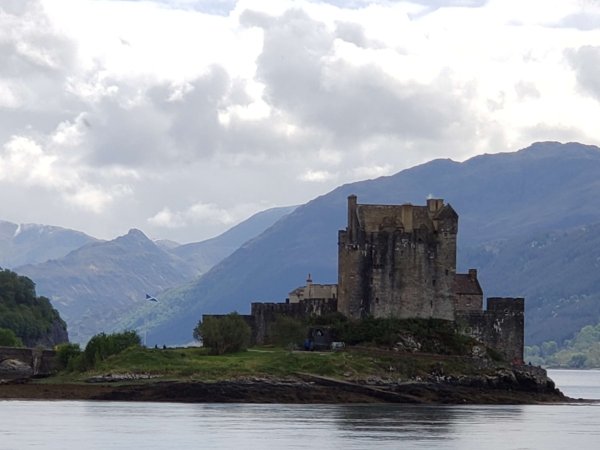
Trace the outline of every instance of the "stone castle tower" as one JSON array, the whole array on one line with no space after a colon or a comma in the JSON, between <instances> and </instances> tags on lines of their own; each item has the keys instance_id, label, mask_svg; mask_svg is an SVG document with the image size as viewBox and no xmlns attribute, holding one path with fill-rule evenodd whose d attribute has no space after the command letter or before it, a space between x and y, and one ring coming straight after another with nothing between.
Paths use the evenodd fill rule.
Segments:
<instances>
[{"instance_id":1,"label":"stone castle tower","mask_svg":"<svg viewBox=\"0 0 600 450\"><path fill-rule=\"evenodd\" d=\"M454 320L455 304L454 288L456 269L456 239L458 228L458 215L450 205L445 205L443 199L429 199L426 206L400 205L377 205L357 204L357 196L351 195L348 199L348 224L346 230L339 230L338 281L338 310L348 317L357 318L366 316L408 318L434 318Z\"/></svg>"},{"instance_id":2,"label":"stone castle tower","mask_svg":"<svg viewBox=\"0 0 600 450\"><path fill-rule=\"evenodd\" d=\"M508 361L522 364L524 340L524 298L487 298L487 309L483 311L483 292L477 277L477 270L471 269L465 274L456 274L458 215L452 207L441 199L428 199L426 206L400 205L380 205L358 204L356 195L350 195L348 199L348 224L346 229L338 232L338 285L313 283L310 273L306 285L293 290L285 303L251 303L251 315L243 316L253 330L253 341L260 344L268 342L272 326L278 316L286 316L301 320L329 314L337 311L354 320L370 316L378 318L432 318L453 321L460 333L473 337L498 352Z\"/></svg>"}]
</instances>

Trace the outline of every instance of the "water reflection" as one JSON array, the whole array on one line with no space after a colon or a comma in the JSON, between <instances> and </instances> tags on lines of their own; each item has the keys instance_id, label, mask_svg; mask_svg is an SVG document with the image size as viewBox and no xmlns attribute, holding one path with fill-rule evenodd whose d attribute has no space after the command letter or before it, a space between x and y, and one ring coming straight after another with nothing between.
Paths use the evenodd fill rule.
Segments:
<instances>
[{"instance_id":1,"label":"water reflection","mask_svg":"<svg viewBox=\"0 0 600 450\"><path fill-rule=\"evenodd\" d=\"M343 448L347 450L372 448L383 449L411 448L418 449L532 449L597 448L600 441L600 404L492 406L343 405L174 404L162 403L4 401L0 401L0 449L42 448L47 449L82 448L91 449L178 449L300 449L317 448L321 450ZM556 382L569 396L571 389L584 387L596 390L591 394L600 399L600 372L583 372L579 374L572 371Z\"/></svg>"},{"instance_id":2,"label":"water reflection","mask_svg":"<svg viewBox=\"0 0 600 450\"><path fill-rule=\"evenodd\" d=\"M380 405L376 407L372 405L365 405L361 406L343 406L336 410L337 425L340 430L350 432L354 437L369 438L377 440L397 439L399 434L411 439L418 440L422 439L433 440L446 436L453 423L454 410L445 408L404 405Z\"/></svg>"},{"instance_id":3,"label":"water reflection","mask_svg":"<svg viewBox=\"0 0 600 450\"><path fill-rule=\"evenodd\" d=\"M272 449L343 448L347 450L371 448L385 449L406 448L466 449L527 448L595 448L600 439L600 407L596 405L465 406L357 405L285 405L185 404L96 402L31 402L0 401L0 448L20 449L24 448L149 449L175 448L179 450L196 448L225 449L251 448Z\"/></svg>"}]
</instances>

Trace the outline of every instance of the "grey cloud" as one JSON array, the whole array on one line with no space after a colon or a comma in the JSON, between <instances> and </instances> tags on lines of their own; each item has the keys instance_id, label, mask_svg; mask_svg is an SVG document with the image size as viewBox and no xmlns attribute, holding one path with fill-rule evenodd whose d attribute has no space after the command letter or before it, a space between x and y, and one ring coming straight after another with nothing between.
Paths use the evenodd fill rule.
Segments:
<instances>
[{"instance_id":1,"label":"grey cloud","mask_svg":"<svg viewBox=\"0 0 600 450\"><path fill-rule=\"evenodd\" d=\"M347 22L336 22L336 37L353 44L359 47L366 48L372 47L373 48L380 47L375 43L370 41L366 36L364 29L361 25L355 23Z\"/></svg>"},{"instance_id":2,"label":"grey cloud","mask_svg":"<svg viewBox=\"0 0 600 450\"><path fill-rule=\"evenodd\" d=\"M248 94L246 90L246 81L238 79L234 79L231 83L231 87L226 102L229 105L234 105L247 106L252 102L252 98Z\"/></svg>"},{"instance_id":3,"label":"grey cloud","mask_svg":"<svg viewBox=\"0 0 600 450\"><path fill-rule=\"evenodd\" d=\"M586 92L600 101L600 46L584 46L574 50L570 50L566 52L567 59L575 71L578 83L584 92Z\"/></svg>"},{"instance_id":4,"label":"grey cloud","mask_svg":"<svg viewBox=\"0 0 600 450\"><path fill-rule=\"evenodd\" d=\"M446 93L443 87L413 83L401 83L387 75L375 66L356 67L342 62L328 62L327 57L331 54L334 36L322 24L311 19L302 11L288 11L265 29L264 49L258 60L257 76L265 83L268 102L303 125L332 133L341 143L378 135L390 135L413 139L432 139L445 134L447 128L459 122L465 111L460 100Z\"/></svg>"},{"instance_id":5,"label":"grey cloud","mask_svg":"<svg viewBox=\"0 0 600 450\"><path fill-rule=\"evenodd\" d=\"M206 75L193 81L188 92L179 100L167 102L164 97L158 100L160 107L169 113L170 117L169 134L177 145L179 150L184 152L185 159L208 156L214 153L218 149L220 137L222 133L221 126L218 119L218 112L229 92L230 86L230 80L228 75L221 67L213 66Z\"/></svg>"},{"instance_id":6,"label":"grey cloud","mask_svg":"<svg viewBox=\"0 0 600 450\"><path fill-rule=\"evenodd\" d=\"M165 137L168 126L168 120L158 111L141 105L133 108L125 108L112 98L107 98L96 105L91 112L85 115L85 120L88 125L85 131L85 148L88 153L86 160L88 165L96 166L115 165L127 167L135 167L161 164L168 157L171 146Z\"/></svg>"},{"instance_id":7,"label":"grey cloud","mask_svg":"<svg viewBox=\"0 0 600 450\"><path fill-rule=\"evenodd\" d=\"M600 29L600 13L596 12L586 11L575 14L570 15L565 17L555 25L558 27L573 28L585 31Z\"/></svg>"},{"instance_id":8,"label":"grey cloud","mask_svg":"<svg viewBox=\"0 0 600 450\"><path fill-rule=\"evenodd\" d=\"M6 30L0 45L0 87L11 93L12 99L0 99L0 144L4 143L10 135L34 131L42 134L49 133L62 121L70 117L72 113L81 107L81 102L65 89L68 81L68 75L73 68L76 50L74 44L51 27L38 0L3 2L0 6L0 29Z\"/></svg>"},{"instance_id":9,"label":"grey cloud","mask_svg":"<svg viewBox=\"0 0 600 450\"><path fill-rule=\"evenodd\" d=\"M413 0L414 3L418 3L436 9L442 7L458 6L465 7L479 7L485 5L489 0ZM315 2L322 3L327 3L339 7L352 9L361 8L373 4L378 4L387 5L401 2L406 0L315 0Z\"/></svg>"},{"instance_id":10,"label":"grey cloud","mask_svg":"<svg viewBox=\"0 0 600 450\"><path fill-rule=\"evenodd\" d=\"M37 3L37 2L25 0L3 0L0 6L0 11L12 15L22 15L30 8L32 3Z\"/></svg>"},{"instance_id":11,"label":"grey cloud","mask_svg":"<svg viewBox=\"0 0 600 450\"><path fill-rule=\"evenodd\" d=\"M114 80L106 80L107 85L118 87L118 95L106 97L92 107L85 117L90 126L86 133L89 152L88 164L115 165L130 167L157 166L184 164L192 160L210 157L219 148L222 131L218 118L219 109L229 91L230 81L228 76L222 68L214 66L205 75L194 80L177 95L175 87L165 84L151 86L146 92L132 81Z\"/></svg>"},{"instance_id":12,"label":"grey cloud","mask_svg":"<svg viewBox=\"0 0 600 450\"><path fill-rule=\"evenodd\" d=\"M425 7L424 10L417 13L410 13L408 17L416 19L425 16L442 8L449 7L478 8L485 6L490 0L414 0L414 2Z\"/></svg>"},{"instance_id":13,"label":"grey cloud","mask_svg":"<svg viewBox=\"0 0 600 450\"><path fill-rule=\"evenodd\" d=\"M0 16L0 24L7 30L0 45L0 55L2 59L2 65L0 65L0 78L15 77L19 78L33 71L38 75L54 78L64 78L64 74L72 66L76 50L74 44L51 27L43 9L38 0L24 0L19 7L10 8L11 3L0 5L0 11L5 13Z\"/></svg>"},{"instance_id":14,"label":"grey cloud","mask_svg":"<svg viewBox=\"0 0 600 450\"><path fill-rule=\"evenodd\" d=\"M385 4L394 3L394 1L386 0L315 0L314 3L325 3L333 5L341 8L352 9L362 8L371 4Z\"/></svg>"},{"instance_id":15,"label":"grey cloud","mask_svg":"<svg viewBox=\"0 0 600 450\"><path fill-rule=\"evenodd\" d=\"M240 20L240 24L249 27L256 27L267 28L274 24L276 19L268 14L252 10L244 10L240 15L239 22Z\"/></svg>"},{"instance_id":16,"label":"grey cloud","mask_svg":"<svg viewBox=\"0 0 600 450\"><path fill-rule=\"evenodd\" d=\"M547 140L565 142L571 142L575 141L580 142L586 142L586 137L582 135L582 130L573 127L569 127L559 124L539 123L534 126L526 128L522 132L523 137L525 137L528 142L537 142Z\"/></svg>"},{"instance_id":17,"label":"grey cloud","mask_svg":"<svg viewBox=\"0 0 600 450\"><path fill-rule=\"evenodd\" d=\"M533 82L521 81L515 85L515 91L520 99L533 98L539 98L541 94Z\"/></svg>"},{"instance_id":18,"label":"grey cloud","mask_svg":"<svg viewBox=\"0 0 600 450\"><path fill-rule=\"evenodd\" d=\"M432 9L436 9L446 7L465 7L478 8L486 5L490 0L414 0L414 2L431 8Z\"/></svg>"},{"instance_id":19,"label":"grey cloud","mask_svg":"<svg viewBox=\"0 0 600 450\"><path fill-rule=\"evenodd\" d=\"M228 15L235 7L237 0L153 0L160 4L170 8L195 10L210 14L219 15ZM142 2L147 0L127 0L133 2ZM114 1L123 1L121 0L111 0Z\"/></svg>"}]
</instances>

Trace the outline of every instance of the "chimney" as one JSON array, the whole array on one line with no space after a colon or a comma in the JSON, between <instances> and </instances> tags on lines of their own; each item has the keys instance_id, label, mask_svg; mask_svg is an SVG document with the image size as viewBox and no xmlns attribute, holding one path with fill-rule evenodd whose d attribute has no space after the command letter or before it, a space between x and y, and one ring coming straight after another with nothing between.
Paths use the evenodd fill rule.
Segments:
<instances>
[{"instance_id":1,"label":"chimney","mask_svg":"<svg viewBox=\"0 0 600 450\"><path fill-rule=\"evenodd\" d=\"M309 273L306 281L307 285L306 287L306 291L304 297L306 299L311 299L313 298L312 285L312 278L310 273Z\"/></svg>"},{"instance_id":2,"label":"chimney","mask_svg":"<svg viewBox=\"0 0 600 450\"><path fill-rule=\"evenodd\" d=\"M357 207L357 195L349 195L348 198L348 225L347 229L349 241L355 244L357 239L358 234Z\"/></svg>"},{"instance_id":3,"label":"chimney","mask_svg":"<svg viewBox=\"0 0 600 450\"><path fill-rule=\"evenodd\" d=\"M442 199L427 199L427 205L428 211L430 214L434 214L436 212L444 206L444 200Z\"/></svg>"},{"instance_id":4,"label":"chimney","mask_svg":"<svg viewBox=\"0 0 600 450\"><path fill-rule=\"evenodd\" d=\"M470 269L469 268L468 273L470 280L475 281L477 280L477 269Z\"/></svg>"}]
</instances>

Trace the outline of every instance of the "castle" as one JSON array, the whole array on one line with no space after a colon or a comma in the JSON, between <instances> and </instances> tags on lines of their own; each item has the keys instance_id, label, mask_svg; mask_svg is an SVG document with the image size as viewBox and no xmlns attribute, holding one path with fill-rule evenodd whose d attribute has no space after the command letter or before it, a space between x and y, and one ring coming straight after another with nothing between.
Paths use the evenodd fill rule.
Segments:
<instances>
[{"instance_id":1,"label":"castle","mask_svg":"<svg viewBox=\"0 0 600 450\"><path fill-rule=\"evenodd\" d=\"M463 274L456 273L456 247L458 228L458 213L441 199L428 199L425 206L359 204L354 194L348 197L348 222L345 230L340 230L338 236L338 285L314 285L309 274L306 285L291 291L286 303L252 303L251 315L245 317L253 329L255 342L262 343L268 339L269 326L279 314L300 318L339 311L349 318L357 319L372 316L378 318L432 318L454 321L461 332L477 339L498 352L507 360L519 363L523 361L524 329L524 300L520 298L487 298L487 309L483 311L483 293L474 268Z\"/></svg>"}]
</instances>

